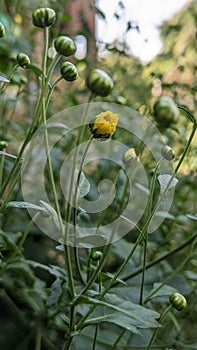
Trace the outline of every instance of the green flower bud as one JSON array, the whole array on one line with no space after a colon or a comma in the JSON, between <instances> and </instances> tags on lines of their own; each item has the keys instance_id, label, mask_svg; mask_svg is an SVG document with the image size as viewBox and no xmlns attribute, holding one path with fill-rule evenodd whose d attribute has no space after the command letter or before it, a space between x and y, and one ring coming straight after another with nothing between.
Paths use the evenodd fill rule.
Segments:
<instances>
[{"instance_id":1,"label":"green flower bud","mask_svg":"<svg viewBox=\"0 0 197 350\"><path fill-rule=\"evenodd\" d=\"M49 27L54 24L54 23L56 19L56 14L54 10L50 8L39 8L33 12L32 17L32 21L35 26L38 27L42 28Z\"/></svg>"},{"instance_id":2,"label":"green flower bud","mask_svg":"<svg viewBox=\"0 0 197 350\"><path fill-rule=\"evenodd\" d=\"M0 151L3 151L8 145L8 144L5 140L1 140L3 141L0 141Z\"/></svg>"},{"instance_id":3,"label":"green flower bud","mask_svg":"<svg viewBox=\"0 0 197 350\"><path fill-rule=\"evenodd\" d=\"M56 51L60 54L66 57L73 55L76 51L76 46L74 42L70 37L64 36L60 36L55 39L54 44Z\"/></svg>"},{"instance_id":4,"label":"green flower bud","mask_svg":"<svg viewBox=\"0 0 197 350\"><path fill-rule=\"evenodd\" d=\"M64 62L61 66L61 74L64 79L68 81L73 81L77 79L78 77L78 71L75 65L70 62L66 61L68 62Z\"/></svg>"},{"instance_id":5,"label":"green flower bud","mask_svg":"<svg viewBox=\"0 0 197 350\"><path fill-rule=\"evenodd\" d=\"M93 261L99 261L101 259L103 254L102 251L94 251L93 253L92 251L91 258Z\"/></svg>"},{"instance_id":6,"label":"green flower bud","mask_svg":"<svg viewBox=\"0 0 197 350\"><path fill-rule=\"evenodd\" d=\"M22 53L20 53L18 54L16 59L19 66L25 68L29 67L27 66L30 65L31 62L29 58L26 54Z\"/></svg>"},{"instance_id":7,"label":"green flower bud","mask_svg":"<svg viewBox=\"0 0 197 350\"><path fill-rule=\"evenodd\" d=\"M101 96L106 96L110 94L112 90L114 85L112 80L110 76L105 72L103 70L97 69L93 69L89 74L86 81L87 85L88 88L95 94Z\"/></svg>"},{"instance_id":8,"label":"green flower bud","mask_svg":"<svg viewBox=\"0 0 197 350\"><path fill-rule=\"evenodd\" d=\"M174 160L174 152L172 148L168 146L164 146L161 151L161 154L166 160L171 161L173 158Z\"/></svg>"},{"instance_id":9,"label":"green flower bud","mask_svg":"<svg viewBox=\"0 0 197 350\"><path fill-rule=\"evenodd\" d=\"M5 35L5 28L3 24L1 22L0 25L0 38L3 38Z\"/></svg>"},{"instance_id":10,"label":"green flower bud","mask_svg":"<svg viewBox=\"0 0 197 350\"><path fill-rule=\"evenodd\" d=\"M170 295L169 300L171 304L176 310L180 311L187 307L187 302L185 298L182 294L178 293L172 293L174 294Z\"/></svg>"},{"instance_id":11,"label":"green flower bud","mask_svg":"<svg viewBox=\"0 0 197 350\"><path fill-rule=\"evenodd\" d=\"M179 114L179 110L175 103L170 97L166 96L161 96L155 103L153 107L154 115L155 118L159 125L163 126L164 127L168 127L172 124L176 124L178 120Z\"/></svg>"}]
</instances>

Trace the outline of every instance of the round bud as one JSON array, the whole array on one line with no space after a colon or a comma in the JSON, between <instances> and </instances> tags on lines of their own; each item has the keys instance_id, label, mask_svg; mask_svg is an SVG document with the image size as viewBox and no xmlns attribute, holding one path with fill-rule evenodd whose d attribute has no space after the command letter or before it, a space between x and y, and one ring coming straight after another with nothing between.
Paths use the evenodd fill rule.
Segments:
<instances>
[{"instance_id":1,"label":"round bud","mask_svg":"<svg viewBox=\"0 0 197 350\"><path fill-rule=\"evenodd\" d=\"M102 251L94 251L93 253L92 251L91 258L93 261L99 261L101 259L103 254Z\"/></svg>"},{"instance_id":2,"label":"round bud","mask_svg":"<svg viewBox=\"0 0 197 350\"><path fill-rule=\"evenodd\" d=\"M161 96L155 103L153 107L154 115L155 118L159 125L163 126L164 127L168 127L172 124L176 124L178 120L179 114L179 110L175 103L170 97L166 96Z\"/></svg>"},{"instance_id":3,"label":"round bud","mask_svg":"<svg viewBox=\"0 0 197 350\"><path fill-rule=\"evenodd\" d=\"M74 42L70 37L64 36L58 36L54 41L54 46L57 52L62 55L66 57L73 55L76 51L76 46Z\"/></svg>"},{"instance_id":4,"label":"round bud","mask_svg":"<svg viewBox=\"0 0 197 350\"><path fill-rule=\"evenodd\" d=\"M75 65L70 62L64 62L61 66L61 74L63 78L67 81L73 81L77 79L78 77L78 71Z\"/></svg>"},{"instance_id":5,"label":"round bud","mask_svg":"<svg viewBox=\"0 0 197 350\"><path fill-rule=\"evenodd\" d=\"M112 80L110 76L105 72L103 70L97 69L93 69L89 74L86 81L87 85L88 88L95 94L103 97L108 95L110 94L112 90L114 85Z\"/></svg>"},{"instance_id":6,"label":"round bud","mask_svg":"<svg viewBox=\"0 0 197 350\"><path fill-rule=\"evenodd\" d=\"M178 293L172 293L174 294L170 295L169 300L171 304L176 310L180 311L186 308L187 306L187 302L185 298L182 294Z\"/></svg>"},{"instance_id":7,"label":"round bud","mask_svg":"<svg viewBox=\"0 0 197 350\"><path fill-rule=\"evenodd\" d=\"M32 15L32 21L35 26L38 27L42 28L49 27L54 24L54 23L56 19L56 14L54 10L50 8L39 8L33 12Z\"/></svg>"},{"instance_id":8,"label":"round bud","mask_svg":"<svg viewBox=\"0 0 197 350\"><path fill-rule=\"evenodd\" d=\"M174 160L174 152L172 148L168 146L164 146L161 151L161 154L166 160L171 161L173 158Z\"/></svg>"},{"instance_id":9,"label":"round bud","mask_svg":"<svg viewBox=\"0 0 197 350\"><path fill-rule=\"evenodd\" d=\"M5 140L1 140L3 141L0 141L0 151L4 150L8 145L8 144Z\"/></svg>"},{"instance_id":10,"label":"round bud","mask_svg":"<svg viewBox=\"0 0 197 350\"><path fill-rule=\"evenodd\" d=\"M0 25L0 38L3 38L5 35L5 28L3 24L1 22Z\"/></svg>"},{"instance_id":11,"label":"round bud","mask_svg":"<svg viewBox=\"0 0 197 350\"><path fill-rule=\"evenodd\" d=\"M30 65L31 62L29 58L26 54L22 53L20 53L18 54L16 59L19 66L25 68L29 67L27 66Z\"/></svg>"},{"instance_id":12,"label":"round bud","mask_svg":"<svg viewBox=\"0 0 197 350\"><path fill-rule=\"evenodd\" d=\"M124 154L122 160L124 165L128 165L134 160L138 160L138 158L135 151L135 148L129 148Z\"/></svg>"}]
</instances>

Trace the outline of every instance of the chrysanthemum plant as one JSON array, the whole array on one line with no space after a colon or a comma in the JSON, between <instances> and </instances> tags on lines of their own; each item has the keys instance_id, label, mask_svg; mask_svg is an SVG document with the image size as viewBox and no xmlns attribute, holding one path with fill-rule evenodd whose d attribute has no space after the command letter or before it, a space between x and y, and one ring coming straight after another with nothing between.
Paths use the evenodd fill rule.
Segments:
<instances>
[{"instance_id":1,"label":"chrysanthemum plant","mask_svg":"<svg viewBox=\"0 0 197 350\"><path fill-rule=\"evenodd\" d=\"M56 55L52 58L48 59L48 50L50 46L50 28L55 23L56 12L49 8L40 8L33 12L32 19L33 25L43 31L44 35L42 61L42 67L33 66L29 57L22 52L17 55L15 65L7 78L1 76L1 95L5 94L11 78L18 67L33 70L39 75L40 83L36 105L32 107L34 114L18 153L10 155L6 138L0 141L0 152L1 218L9 215L12 208L37 209L37 213L30 220L22 235L16 239L4 232L3 219L0 244L1 248L1 261L0 294L3 305L9 308L21 326L23 338L17 340L16 349L60 349L64 350L73 349L138 349L133 344L140 333L142 338L143 349L150 349L157 340L156 336L166 315L173 312L171 306L180 311L186 307L186 299L167 283L176 272L171 273L163 282L156 285L149 292L144 286L149 267L155 266L185 247L190 246L190 255L194 246L196 235L175 247L173 251L167 252L152 261L147 258L149 231L149 225L155 213L173 185L178 171L183 162L196 130L196 120L186 107L178 106L169 98L160 98L154 106L155 120L165 128L176 122L180 108L190 120L192 125L192 130L184 151L177 163L171 176L165 180L164 189L157 197L154 190L158 188L159 162L174 160L174 151L168 146L163 147L160 161L155 165L148 191L148 200L142 220L136 225L127 220L136 234L132 242L124 240L124 245L117 240L116 249L125 250L125 255L114 262L114 270L108 271L109 262L113 257L111 250L114 232L109 233L110 237L106 244L99 235L92 241L92 235L81 240L83 249L76 242L75 236L70 244L69 233L64 224L65 219L75 228L79 220L83 228L89 218L87 211L80 211L79 198L85 197L90 189L89 182L83 171L83 166L92 143L99 142L106 145L110 143L118 130L121 116L112 110L104 110L97 114L93 114L91 120L78 129L75 146L80 145L86 132L88 141L81 157L80 165L76 166L76 156L70 165L73 179L68 196L70 196L68 205L62 204L53 168L52 154L50 148L50 135L47 120L47 111L54 89L60 80L64 79L70 83L78 78L78 70L74 64L66 60L61 65L60 59L74 55L76 50L75 42L67 36L61 35L54 40L54 48ZM46 156L47 180L51 201L50 205L42 201L35 203L13 200L15 191L20 182L22 168L21 164L26 150L39 127L44 131L43 136ZM54 218L59 235L56 253L63 257L64 264L49 266L32 260L25 260L23 247L37 219L41 215L49 219ZM138 151L130 143L126 148L114 183L120 191L119 199L115 207L117 215L121 215L127 192L128 181L119 181L124 169L130 169L131 178L145 147L141 144ZM102 70L94 68L87 77L86 84L90 92L89 105L97 96L106 97L111 93L114 84L110 76ZM51 285L47 285L36 275L36 268L47 271L50 276ZM167 297L160 303L168 308L154 304L153 299L158 296ZM105 209L97 223L97 230L105 218ZM5 167L7 158L12 163L8 173ZM60 76L53 75L59 64L60 65ZM6 32L2 24L0 30L2 39ZM182 260L181 267L188 261L189 255ZM14 274L15 286L10 281ZM140 263L135 265L135 259Z\"/></svg>"}]
</instances>

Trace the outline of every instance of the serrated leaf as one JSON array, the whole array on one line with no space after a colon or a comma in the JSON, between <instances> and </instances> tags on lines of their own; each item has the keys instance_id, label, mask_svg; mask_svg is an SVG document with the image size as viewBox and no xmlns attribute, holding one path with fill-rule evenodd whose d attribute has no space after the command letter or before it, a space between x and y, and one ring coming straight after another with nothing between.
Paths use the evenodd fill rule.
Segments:
<instances>
[{"instance_id":1,"label":"serrated leaf","mask_svg":"<svg viewBox=\"0 0 197 350\"><path fill-rule=\"evenodd\" d=\"M6 78L2 76L0 76L0 82L10 83L9 82L11 81Z\"/></svg>"},{"instance_id":2,"label":"serrated leaf","mask_svg":"<svg viewBox=\"0 0 197 350\"><path fill-rule=\"evenodd\" d=\"M26 209L30 208L28 209L33 209L41 211L45 211L46 210L42 207L28 202L18 201L10 201L9 203L8 201L7 208L9 207L16 208Z\"/></svg>"},{"instance_id":3,"label":"serrated leaf","mask_svg":"<svg viewBox=\"0 0 197 350\"><path fill-rule=\"evenodd\" d=\"M116 324L125 329L129 330L134 333L139 333L139 328L151 328L158 327L159 323L155 320L161 316L156 312L145 308L145 307L135 304L130 301L123 299L116 295L108 293L105 296L103 300L94 299L83 296L80 302L90 304L96 304L97 307L90 318L85 322L86 327L91 324L99 324L103 322L108 322Z\"/></svg>"},{"instance_id":4,"label":"serrated leaf","mask_svg":"<svg viewBox=\"0 0 197 350\"><path fill-rule=\"evenodd\" d=\"M165 191L167 186L168 186L169 181L170 181L172 176L168 174L163 174L158 176L158 180L160 185L160 196ZM171 183L168 189L169 190L175 187L178 182L178 179L176 178L174 178Z\"/></svg>"}]
</instances>

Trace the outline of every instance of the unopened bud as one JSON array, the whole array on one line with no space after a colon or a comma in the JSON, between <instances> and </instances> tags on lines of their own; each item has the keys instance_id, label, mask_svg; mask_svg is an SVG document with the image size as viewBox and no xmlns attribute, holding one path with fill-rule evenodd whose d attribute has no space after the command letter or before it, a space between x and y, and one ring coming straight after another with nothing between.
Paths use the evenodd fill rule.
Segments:
<instances>
[{"instance_id":1,"label":"unopened bud","mask_svg":"<svg viewBox=\"0 0 197 350\"><path fill-rule=\"evenodd\" d=\"M20 53L18 54L16 59L19 66L23 68L27 68L31 63L30 59L27 55L23 53Z\"/></svg>"},{"instance_id":2,"label":"unopened bud","mask_svg":"<svg viewBox=\"0 0 197 350\"><path fill-rule=\"evenodd\" d=\"M103 254L102 251L94 251L93 253L92 251L91 258L93 261L99 261L101 259Z\"/></svg>"},{"instance_id":3,"label":"unopened bud","mask_svg":"<svg viewBox=\"0 0 197 350\"><path fill-rule=\"evenodd\" d=\"M167 160L170 161L173 159L174 159L174 152L172 148L168 146L164 146L161 151L162 156Z\"/></svg>"},{"instance_id":4,"label":"unopened bud","mask_svg":"<svg viewBox=\"0 0 197 350\"><path fill-rule=\"evenodd\" d=\"M76 51L76 46L74 42L70 37L64 36L58 36L54 41L54 46L57 52L62 55L66 57L73 55Z\"/></svg>"},{"instance_id":5,"label":"unopened bud","mask_svg":"<svg viewBox=\"0 0 197 350\"><path fill-rule=\"evenodd\" d=\"M54 24L54 23L56 19L56 14L54 10L50 8L39 8L33 12L32 17L32 21L35 26L42 28L49 27Z\"/></svg>"},{"instance_id":6,"label":"unopened bud","mask_svg":"<svg viewBox=\"0 0 197 350\"><path fill-rule=\"evenodd\" d=\"M64 62L61 67L61 74L64 79L68 81L73 81L77 79L78 77L78 71L75 65L70 62Z\"/></svg>"},{"instance_id":7,"label":"unopened bud","mask_svg":"<svg viewBox=\"0 0 197 350\"><path fill-rule=\"evenodd\" d=\"M95 94L101 96L106 96L110 94L112 90L114 85L112 80L110 76L105 72L103 70L97 69L93 69L89 74L86 81L87 85L88 88Z\"/></svg>"},{"instance_id":8,"label":"unopened bud","mask_svg":"<svg viewBox=\"0 0 197 350\"><path fill-rule=\"evenodd\" d=\"M169 300L171 304L176 310L181 311L187 307L187 302L185 298L182 294L178 293L172 293L174 294L170 295Z\"/></svg>"}]
</instances>

